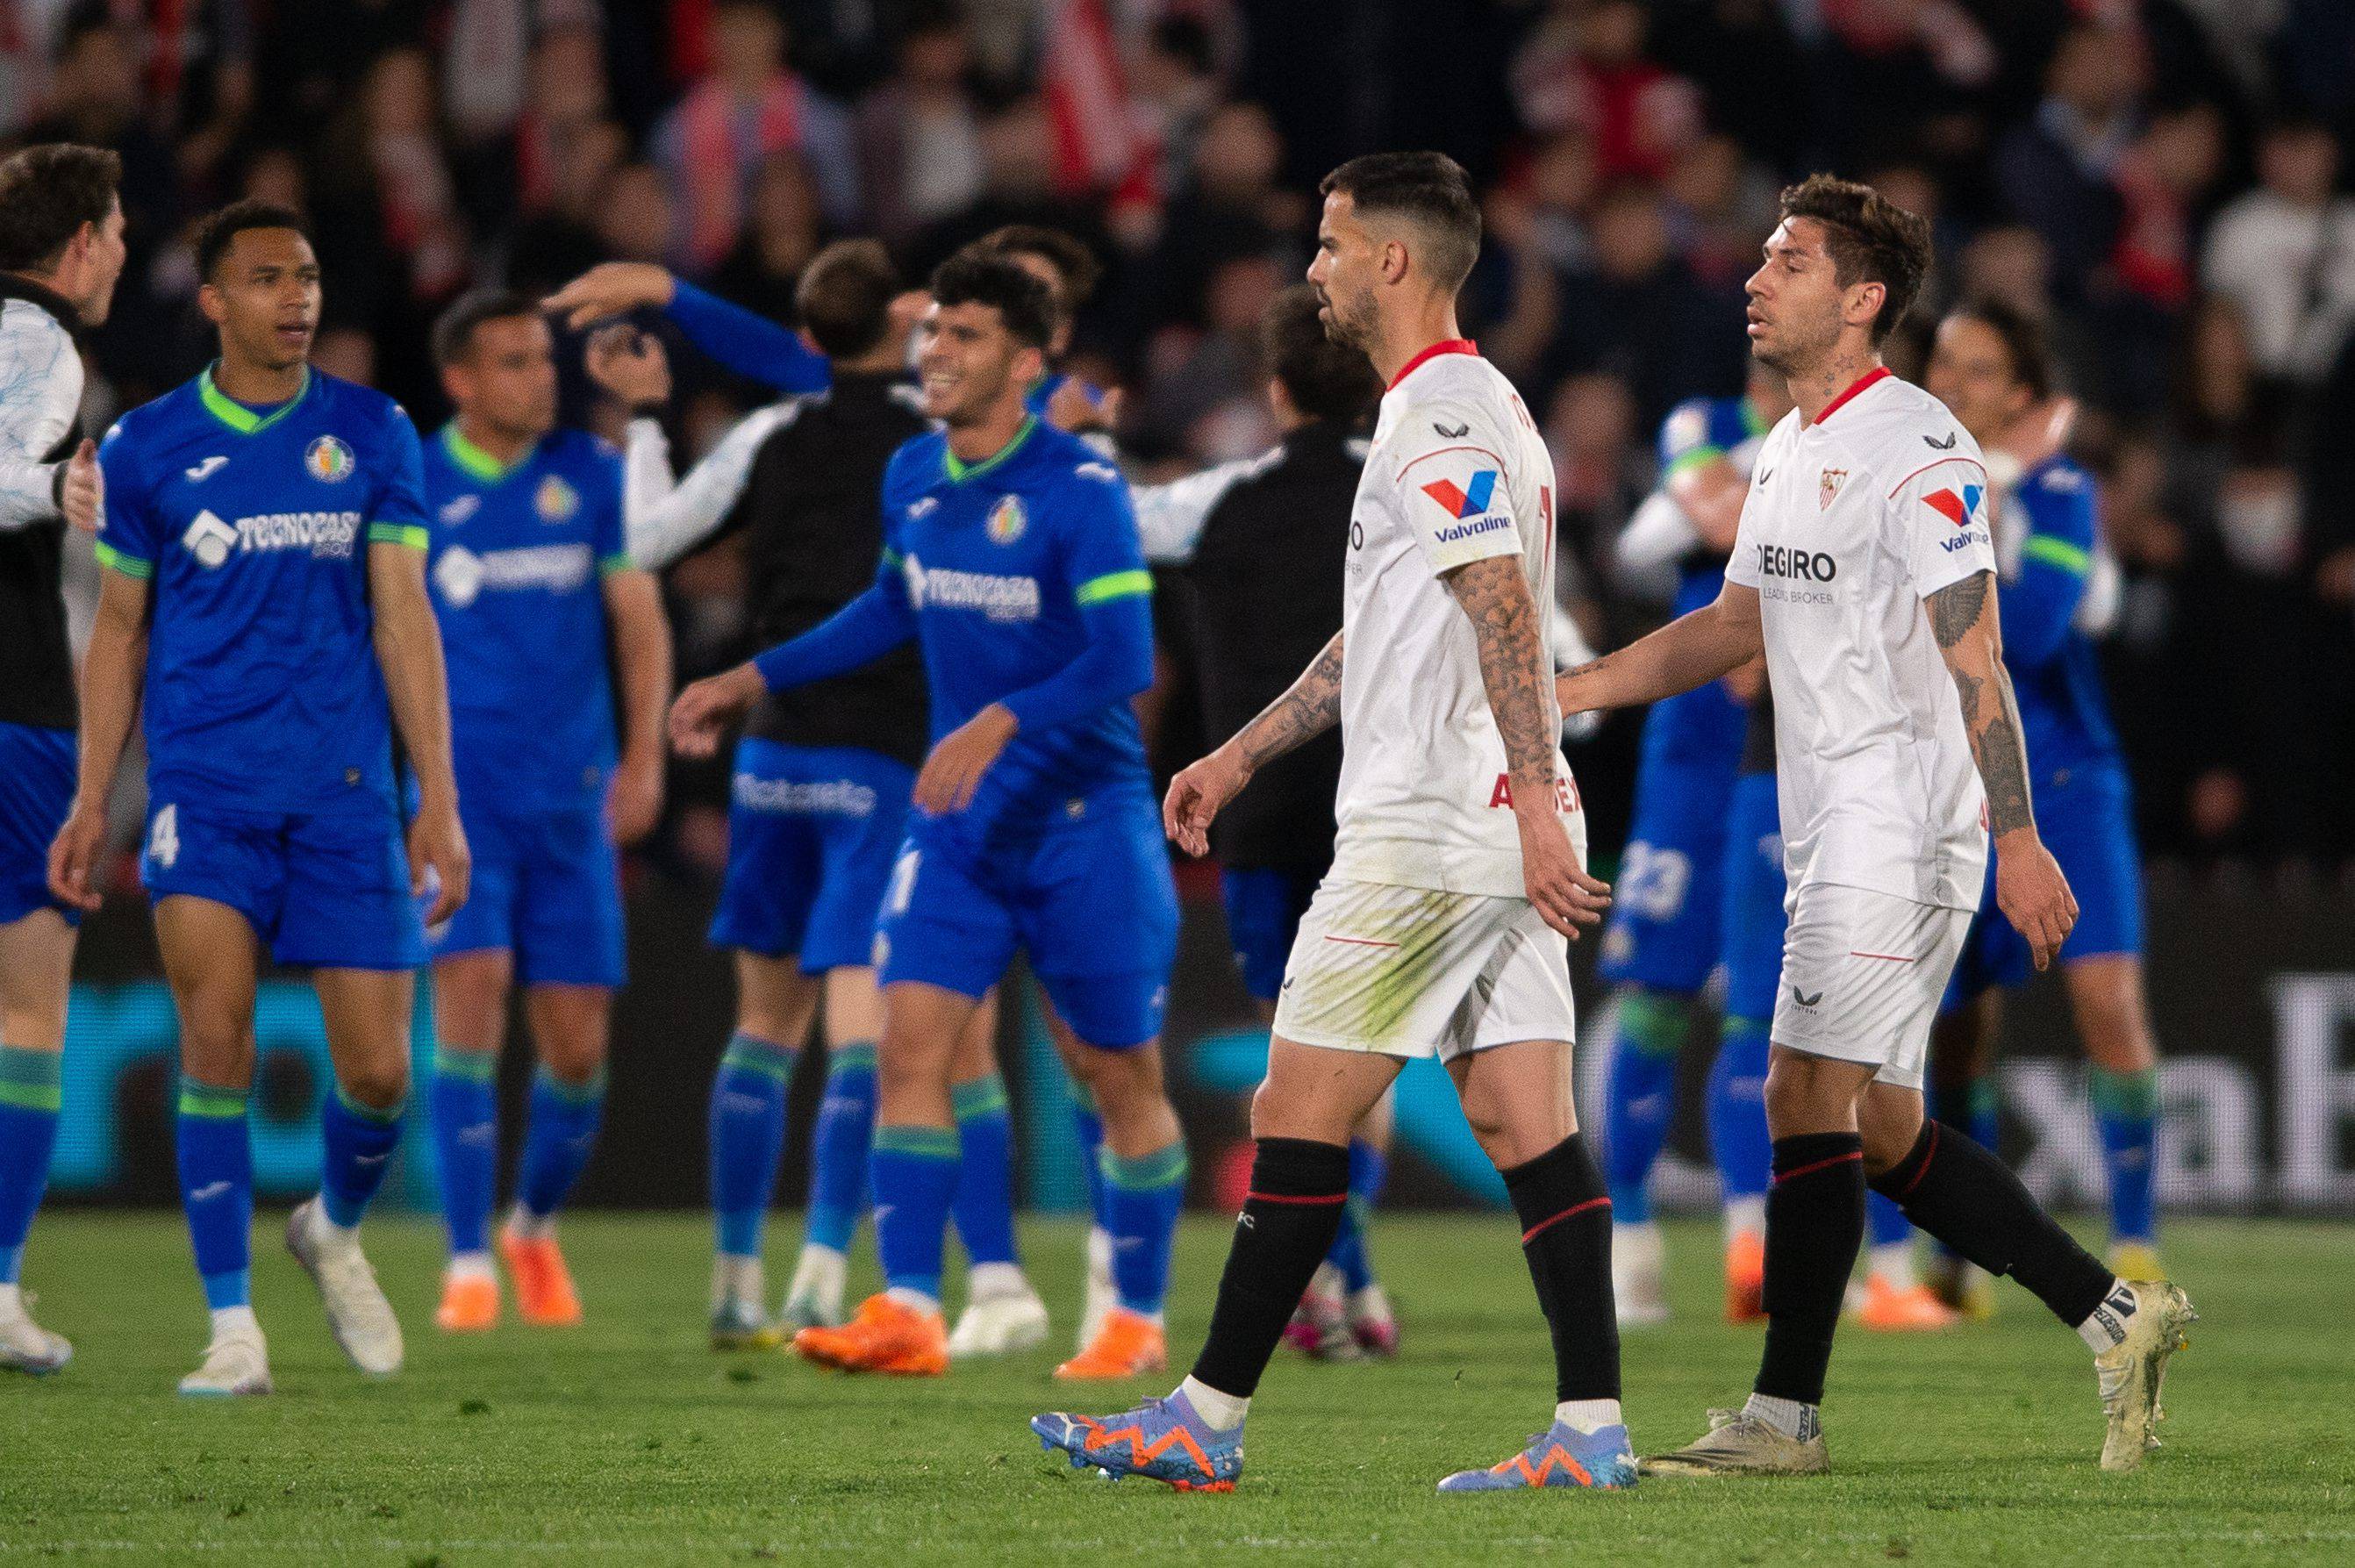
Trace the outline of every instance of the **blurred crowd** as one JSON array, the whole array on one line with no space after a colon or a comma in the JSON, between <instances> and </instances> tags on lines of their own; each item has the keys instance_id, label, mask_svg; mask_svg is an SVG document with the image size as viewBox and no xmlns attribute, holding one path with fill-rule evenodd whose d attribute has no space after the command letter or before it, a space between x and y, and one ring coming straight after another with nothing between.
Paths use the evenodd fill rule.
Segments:
<instances>
[{"instance_id":1,"label":"blurred crowd","mask_svg":"<svg viewBox=\"0 0 2355 1568\"><path fill-rule=\"evenodd\" d=\"M1271 437L1253 328L1265 304L1308 260L1320 175L1371 148L1436 145L1465 163L1484 189L1489 232L1465 323L1540 412L1560 471L1565 602L1604 645L1638 635L1664 606L1614 571L1611 540L1653 483L1652 432L1678 400L1738 392L1745 368L1742 290L1785 180L1817 167L1868 179L1934 220L1939 270L1892 358L1910 372L1938 307L1966 293L1998 294L2047 321L2081 412L2074 445L2103 479L2103 524L2128 585L2108 658L2147 845L2160 855L2339 868L2355 852L2355 6L2347 0L0 0L0 142L77 139L122 153L132 258L113 319L91 341L100 401L127 407L186 378L207 358L186 234L194 216L240 195L293 202L314 216L328 291L319 363L395 392L428 425L445 409L426 357L427 325L457 293L489 281L545 291L602 259L653 260L782 320L807 257L834 236L880 235L915 277L960 243L1009 220L1052 223L1082 236L1105 265L1079 324L1073 368L1125 397L1123 445L1151 472L1258 451ZM725 550L685 566L671 585L685 674L742 654ZM1636 726L1617 720L1576 759L1605 845L1624 819ZM681 435L692 452L762 394L682 353ZM708 863L714 824L691 779L670 845ZM1191 753L1182 691L1162 705L1165 754ZM610 420L577 383L573 417Z\"/></svg>"}]
</instances>

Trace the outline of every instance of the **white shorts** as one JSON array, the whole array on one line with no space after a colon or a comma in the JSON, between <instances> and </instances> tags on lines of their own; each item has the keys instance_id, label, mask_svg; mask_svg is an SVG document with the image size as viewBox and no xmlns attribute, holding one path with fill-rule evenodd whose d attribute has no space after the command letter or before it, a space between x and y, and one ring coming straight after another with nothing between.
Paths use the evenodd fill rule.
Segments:
<instances>
[{"instance_id":1,"label":"white shorts","mask_svg":"<svg viewBox=\"0 0 2355 1568\"><path fill-rule=\"evenodd\" d=\"M1444 1061L1493 1046L1528 1040L1572 1040L1575 1022L1565 937L1550 928L1526 900L1328 878L1321 883L1299 925L1277 1002L1274 1034L1300 1043L1403 1057L1436 1056Z\"/></svg>"},{"instance_id":2,"label":"white shorts","mask_svg":"<svg viewBox=\"0 0 2355 1568\"><path fill-rule=\"evenodd\" d=\"M1772 1043L1802 1052L1875 1067L1877 1081L1920 1091L1931 1030L1971 923L1973 912L1919 903L1886 893L1840 884L1804 884L1792 894L1781 976L1771 1031Z\"/></svg>"}]
</instances>

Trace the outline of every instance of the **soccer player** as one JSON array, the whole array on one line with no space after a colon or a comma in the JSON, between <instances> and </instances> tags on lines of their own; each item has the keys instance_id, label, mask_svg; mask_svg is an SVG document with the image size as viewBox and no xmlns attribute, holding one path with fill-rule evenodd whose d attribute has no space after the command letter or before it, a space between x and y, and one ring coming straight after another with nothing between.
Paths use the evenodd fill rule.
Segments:
<instances>
[{"instance_id":1,"label":"soccer player","mask_svg":"<svg viewBox=\"0 0 2355 1568\"><path fill-rule=\"evenodd\" d=\"M551 333L533 299L485 291L463 297L438 322L432 345L455 417L425 444L425 497L432 521L427 572L449 668L454 765L473 866L472 895L447 924L429 933L437 1051L430 1103L451 1254L435 1322L446 1331L488 1330L498 1321L501 1296L486 1236L497 1177L497 1069L512 987L519 977L537 1062L515 1202L498 1239L525 1322L559 1327L581 1321L581 1303L554 1234L555 1217L594 1148L603 1108L612 997L625 976L617 846L641 838L658 816L662 787L661 718L669 695L669 639L653 578L633 565L623 541L620 458L592 434L555 429L557 381Z\"/></svg>"},{"instance_id":2,"label":"soccer player","mask_svg":"<svg viewBox=\"0 0 2355 1568\"><path fill-rule=\"evenodd\" d=\"M915 638L924 656L935 741L913 787L913 815L877 934L885 1008L872 1179L886 1288L844 1328L803 1328L794 1342L811 1360L850 1369L938 1374L947 1366L947 1333L938 1307L944 1224L956 1185L959 1143L949 1085L954 1040L1019 944L1079 1040L1079 1074L1103 1111L1118 1299L1093 1343L1057 1370L1063 1378L1124 1377L1162 1364L1168 1248L1185 1182L1185 1148L1163 1087L1157 1037L1176 933L1175 891L1156 833L1140 735L1129 699L1151 682L1150 585L1122 480L1086 446L1027 412L1022 391L1039 376L1055 309L1046 286L1007 258L968 249L936 271L920 362L925 407L944 427L903 445L887 469L882 494L885 553L873 587L822 626L682 693L672 716L674 741L691 752L710 750L720 722L762 696L854 668Z\"/></svg>"},{"instance_id":3,"label":"soccer player","mask_svg":"<svg viewBox=\"0 0 2355 1568\"><path fill-rule=\"evenodd\" d=\"M357 1227L397 1145L408 1087L413 971L424 957L418 899L429 879L439 883L426 919L438 923L464 903L470 866L453 785L441 648L423 575L427 526L416 432L389 398L318 372L306 363L322 302L318 268L302 218L289 209L247 200L212 213L195 236L199 307L219 334L219 357L194 381L124 415L102 443L101 596L84 667L85 714L77 792L49 859L52 891L84 910L99 903L91 875L105 837L105 805L144 689L148 810L142 869L179 1021L178 1174L213 1331L202 1365L179 1385L188 1395L260 1394L271 1387L266 1348L248 1296L252 1168L248 1131L256 975L264 945L278 963L312 967L335 1069L323 1110L323 1189L289 1216L285 1243L319 1287L336 1339L361 1371L389 1375L402 1361L401 1330L360 1249ZM396 725L421 798L404 850L390 757Z\"/></svg>"},{"instance_id":4,"label":"soccer player","mask_svg":"<svg viewBox=\"0 0 2355 1568\"><path fill-rule=\"evenodd\" d=\"M1554 534L1551 459L1518 395L1457 333L1455 298L1479 249L1479 211L1462 168L1439 153L1391 153L1354 159L1326 177L1316 258L1309 270L1329 333L1363 352L1388 386L1349 524L1343 627L1285 694L1172 784L1164 809L1166 830L1190 854L1205 853L1210 823L1266 763L1339 723L1343 744L1335 861L1301 923L1277 1005L1266 1078L1253 1103L1254 1165L1203 1351L1176 1392L1109 1418L1050 1413L1030 1424L1044 1446L1113 1475L1141 1474L1184 1489L1231 1489L1241 1471L1247 1409L1288 1316L1330 1245L1348 1194L1349 1132L1413 1057L1438 1055L1455 1081L1470 1125L1505 1178L1554 1347L1557 1403L1550 1428L1504 1463L1447 1477L1443 1491L1632 1484L1636 1474L1619 1406L1618 1343L1608 1265L1609 1198L1576 1125L1569 1090L1573 1019L1566 937L1600 919L1609 890L1582 869L1584 817L1559 752L1549 650Z\"/></svg>"},{"instance_id":5,"label":"soccer player","mask_svg":"<svg viewBox=\"0 0 2355 1568\"><path fill-rule=\"evenodd\" d=\"M1604 1167L1613 1205L1614 1299L1623 1326L1649 1326L1668 1319L1663 1238L1650 1213L1648 1182L1675 1111L1678 1058L1691 1031L1695 1003L1719 961L1726 824L1744 730L1746 670L1656 705L1645 718L1636 810L1600 954L1600 975L1619 987L1608 1054L1604 1115ZM1678 571L1673 613L1683 613L1715 598L1753 459L1764 433L1790 405L1779 377L1759 366L1739 398L1692 400L1671 411L1658 433L1661 484L1631 520L1615 547L1622 565L1636 571L1673 562ZM1763 1262L1763 1194L1735 1176L1755 1162L1738 1157L1720 1164L1725 1196L1725 1275L1730 1317L1751 1317ZM1763 1111L1716 1103L1745 1078L1711 1073L1710 1126L1732 1133L1745 1114L1763 1140ZM1721 1052L1742 1057L1751 1042L1727 1038Z\"/></svg>"},{"instance_id":6,"label":"soccer player","mask_svg":"<svg viewBox=\"0 0 2355 1568\"><path fill-rule=\"evenodd\" d=\"M31 148L0 162L0 1368L45 1374L67 1364L72 1346L29 1317L18 1283L23 1250L46 1185L59 1115L63 1041L79 909L47 887L47 852L70 805L78 703L59 581L65 527L96 528L100 480L94 447L78 430L84 374L75 335L105 321L124 258L119 157L111 151L67 144Z\"/></svg>"},{"instance_id":7,"label":"soccer player","mask_svg":"<svg viewBox=\"0 0 2355 1568\"><path fill-rule=\"evenodd\" d=\"M1993 831L1998 902L2044 966L2067 935L2077 908L2031 814L2029 769L2001 650L1985 470L1976 443L1936 400L1881 366L1879 347L1917 293L1929 262L1928 224L1865 187L1818 175L1787 190L1762 265L1747 283L1753 354L1785 376L1796 405L1762 447L1721 594L1714 603L1561 680L1564 708L1623 707L1692 688L1764 652L1775 703L1777 786L1791 896L1765 1097L1775 1173L1767 1205L1764 1351L1755 1390L1742 1411L1717 1413L1709 1435L1646 1465L1655 1474L1808 1473L1828 1468L1818 1409L1843 1292L1862 1236L1867 1184L1899 1203L1911 1221L1993 1274L2017 1276L2093 1349L2105 1413L2105 1468L2137 1467L2157 1411L2159 1374L2193 1314L2175 1285L2120 1280L2071 1240L1991 1153L1923 1116L1923 1069L1930 1026L1979 897Z\"/></svg>"},{"instance_id":8,"label":"soccer player","mask_svg":"<svg viewBox=\"0 0 2355 1568\"><path fill-rule=\"evenodd\" d=\"M2052 365L2039 325L1999 301L1972 301L1951 312L1938 327L1925 382L1990 455L2007 664L2019 672L2022 730L2035 762L2039 822L2082 910L2059 955L2063 982L2086 1055L2108 1189L2111 1267L2128 1278L2164 1278L2156 1250L2153 1193L2158 1072L2142 968L2142 898L2128 776L2105 700L2093 635L2114 607L2102 603L2094 479L2051 440ZM1999 988L2026 981L2030 956L2012 931L1982 913L1965 949L1949 997L1955 1008L1934 1039L1931 1088L1947 1121L1992 1148L1996 1105L1991 1072ZM1992 1307L1991 1281L1950 1266L1940 1280L1961 1304L1981 1312Z\"/></svg>"},{"instance_id":9,"label":"soccer player","mask_svg":"<svg viewBox=\"0 0 2355 1568\"><path fill-rule=\"evenodd\" d=\"M712 1090L709 1147L716 1236L710 1338L718 1349L774 1346L782 1338L765 1310L761 1237L783 1154L790 1081L822 998L827 1040L826 1083L812 1147L811 1194L804 1245L781 1312L784 1330L843 1322L847 1250L866 1205L880 1011L871 959L874 930L927 735L922 663L905 649L854 672L766 699L756 706L734 757L728 869L710 938L735 951L739 1016ZM670 399L670 378L659 343L623 328L591 340L591 375L639 415L629 424L626 468L631 551L657 570L730 533L748 536L748 617L761 644L782 642L825 621L870 582L882 547L877 497L890 454L928 427L904 368L892 308L900 276L879 244L854 240L822 250L805 271L796 291L803 331L831 360L830 384L751 413L677 484L655 413ZM990 1061L992 1008L979 1009L959 1051ZM1045 1333L1045 1309L1033 1294L1038 1338Z\"/></svg>"}]
</instances>

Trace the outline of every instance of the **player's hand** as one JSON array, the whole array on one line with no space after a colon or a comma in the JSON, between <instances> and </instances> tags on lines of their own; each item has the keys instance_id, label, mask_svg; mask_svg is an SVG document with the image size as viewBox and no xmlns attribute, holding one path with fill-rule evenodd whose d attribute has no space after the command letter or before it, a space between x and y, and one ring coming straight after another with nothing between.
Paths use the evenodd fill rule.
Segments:
<instances>
[{"instance_id":1,"label":"player's hand","mask_svg":"<svg viewBox=\"0 0 2355 1568\"><path fill-rule=\"evenodd\" d=\"M50 892L63 902L86 912L99 909L102 897L91 881L97 863L105 847L107 826L104 806L77 801L49 849L47 880Z\"/></svg>"},{"instance_id":2,"label":"player's hand","mask_svg":"<svg viewBox=\"0 0 2355 1568\"><path fill-rule=\"evenodd\" d=\"M1163 813L1166 835L1189 855L1199 859L1209 853L1208 830L1218 813L1241 791L1252 774L1229 747L1222 747L1177 773L1165 798Z\"/></svg>"},{"instance_id":3,"label":"player's hand","mask_svg":"<svg viewBox=\"0 0 2355 1568\"><path fill-rule=\"evenodd\" d=\"M719 674L690 684L676 697L667 720L672 749L683 756L699 758L713 755L724 730L763 695L767 688L757 668L749 662Z\"/></svg>"},{"instance_id":4,"label":"player's hand","mask_svg":"<svg viewBox=\"0 0 2355 1568\"><path fill-rule=\"evenodd\" d=\"M76 529L95 533L102 515L103 484L93 441L85 438L66 464L60 493L61 511L67 522Z\"/></svg>"},{"instance_id":5,"label":"player's hand","mask_svg":"<svg viewBox=\"0 0 2355 1568\"><path fill-rule=\"evenodd\" d=\"M1581 935L1581 928L1597 924L1612 902L1610 885L1586 872L1559 814L1550 809L1525 810L1517 805L1515 808L1521 843L1525 893L1547 924L1575 942Z\"/></svg>"},{"instance_id":6,"label":"player's hand","mask_svg":"<svg viewBox=\"0 0 2355 1568\"><path fill-rule=\"evenodd\" d=\"M422 805L408 831L408 850L413 897L423 897L431 888L433 900L423 919L427 927L437 926L450 919L467 901L471 872L471 854L453 801L438 801Z\"/></svg>"},{"instance_id":7,"label":"player's hand","mask_svg":"<svg viewBox=\"0 0 2355 1568\"><path fill-rule=\"evenodd\" d=\"M606 802L607 821L616 845L624 847L636 843L651 831L660 816L664 793L663 769L660 755L624 756L610 782Z\"/></svg>"},{"instance_id":8,"label":"player's hand","mask_svg":"<svg viewBox=\"0 0 2355 1568\"><path fill-rule=\"evenodd\" d=\"M2036 970L2048 968L2078 918L2079 907L2056 860L2031 828L2022 827L1998 841L1997 903L2004 915L2030 945Z\"/></svg>"},{"instance_id":9,"label":"player's hand","mask_svg":"<svg viewBox=\"0 0 2355 1568\"><path fill-rule=\"evenodd\" d=\"M563 315L567 325L575 330L640 308L666 306L675 295L675 279L666 268L646 262L609 262L597 265L546 298L541 308Z\"/></svg>"},{"instance_id":10,"label":"player's hand","mask_svg":"<svg viewBox=\"0 0 2355 1568\"><path fill-rule=\"evenodd\" d=\"M632 409L667 402L672 393L672 380L665 350L659 339L624 322L612 324L596 331L584 351L587 372L603 389Z\"/></svg>"},{"instance_id":11,"label":"player's hand","mask_svg":"<svg viewBox=\"0 0 2355 1568\"><path fill-rule=\"evenodd\" d=\"M933 746L917 777L911 799L915 806L930 815L939 816L963 811L971 802L981 779L1016 732L1018 721L1002 704L991 703Z\"/></svg>"}]
</instances>

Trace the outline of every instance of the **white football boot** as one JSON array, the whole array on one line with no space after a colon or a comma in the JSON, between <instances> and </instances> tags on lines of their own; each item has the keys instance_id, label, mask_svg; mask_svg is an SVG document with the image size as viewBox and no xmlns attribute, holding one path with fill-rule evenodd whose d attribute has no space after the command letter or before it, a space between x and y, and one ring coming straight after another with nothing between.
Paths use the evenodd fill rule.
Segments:
<instances>
[{"instance_id":1,"label":"white football boot","mask_svg":"<svg viewBox=\"0 0 2355 1568\"><path fill-rule=\"evenodd\" d=\"M354 1233L328 1224L321 1200L314 1197L290 1213L285 1232L286 1246L318 1287L334 1338L357 1369L371 1376L388 1376L400 1370L404 1352L400 1327Z\"/></svg>"},{"instance_id":2,"label":"white football boot","mask_svg":"<svg viewBox=\"0 0 2355 1568\"><path fill-rule=\"evenodd\" d=\"M44 1328L31 1318L19 1297L5 1309L0 1309L0 1369L12 1370L42 1376L63 1368L72 1358L72 1347L63 1337Z\"/></svg>"},{"instance_id":3,"label":"white football boot","mask_svg":"<svg viewBox=\"0 0 2355 1568\"><path fill-rule=\"evenodd\" d=\"M243 1325L216 1331L198 1369L180 1381L177 1391L184 1396L218 1398L267 1394L272 1391L264 1337L249 1317Z\"/></svg>"},{"instance_id":4,"label":"white football boot","mask_svg":"<svg viewBox=\"0 0 2355 1568\"><path fill-rule=\"evenodd\" d=\"M1018 1267L1003 1264L977 1265L972 1272L969 1298L949 1338L948 1349L952 1360L1009 1354L1034 1349L1044 1342L1050 1328L1047 1307Z\"/></svg>"}]
</instances>

